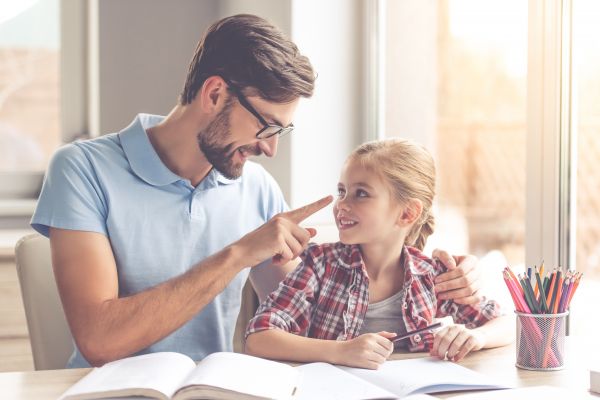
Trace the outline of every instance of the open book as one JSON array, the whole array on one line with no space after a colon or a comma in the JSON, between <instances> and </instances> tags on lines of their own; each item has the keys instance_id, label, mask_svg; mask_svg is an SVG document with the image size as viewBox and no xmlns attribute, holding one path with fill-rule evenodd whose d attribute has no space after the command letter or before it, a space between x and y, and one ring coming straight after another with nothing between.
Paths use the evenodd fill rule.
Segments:
<instances>
[{"instance_id":1,"label":"open book","mask_svg":"<svg viewBox=\"0 0 600 400\"><path fill-rule=\"evenodd\" d=\"M326 363L312 363L295 367L302 372L302 382L294 399L305 400L343 400L400 399L410 395L411 399L423 398L418 394L456 391L498 389L503 389L511 387L502 382L448 361L444 361L434 358L418 358L414 359L385 361L378 370L370 370L330 365Z\"/></svg>"},{"instance_id":2,"label":"open book","mask_svg":"<svg viewBox=\"0 0 600 400\"><path fill-rule=\"evenodd\" d=\"M291 399L296 389L299 379L299 370L289 365L242 354L221 352L212 354L203 359L198 365L188 356L173 352L161 352L126 358L109 363L95 369L70 388L61 396L60 400L78 400L126 397L140 397L156 399L174 399L179 400L200 398L205 399Z\"/></svg>"},{"instance_id":3,"label":"open book","mask_svg":"<svg viewBox=\"0 0 600 400\"><path fill-rule=\"evenodd\" d=\"M501 382L453 363L432 358L387 361L377 370L370 370L337 366L325 363L312 363L294 367L286 364L235 353L214 353L208 356L197 365L187 356L177 353L164 352L132 357L109 363L92 371L64 393L60 400L80 400L142 396L147 398L180 400L196 398L209 399L236 399L351 400L396 399L412 395L436 392L508 388Z\"/></svg>"}]
</instances>

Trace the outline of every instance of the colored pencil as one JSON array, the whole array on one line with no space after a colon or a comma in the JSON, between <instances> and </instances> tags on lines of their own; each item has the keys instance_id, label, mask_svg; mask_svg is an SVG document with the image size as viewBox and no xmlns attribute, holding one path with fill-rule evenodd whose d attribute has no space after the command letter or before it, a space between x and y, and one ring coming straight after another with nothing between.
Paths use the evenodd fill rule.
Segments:
<instances>
[{"instance_id":1,"label":"colored pencil","mask_svg":"<svg viewBox=\"0 0 600 400\"><path fill-rule=\"evenodd\" d=\"M537 287L542 288L539 291L541 307L542 308L542 312L547 312L548 307L546 301L546 299L541 280L539 272L536 271L535 275L536 275L537 284L538 284L536 288L537 289ZM536 297L537 295L537 290L536 291Z\"/></svg>"},{"instance_id":2,"label":"colored pencil","mask_svg":"<svg viewBox=\"0 0 600 400\"><path fill-rule=\"evenodd\" d=\"M548 309L550 310L552 307L552 301L554 292L554 288L556 279L556 275L554 271L551 274L550 282L549 286L549 290L546 294L548 301Z\"/></svg>"},{"instance_id":3,"label":"colored pencil","mask_svg":"<svg viewBox=\"0 0 600 400\"><path fill-rule=\"evenodd\" d=\"M571 279L572 278L568 277L563 281L563 284L562 295L561 295L558 307L558 312L561 313L565 311L566 300L568 296L569 287L571 286Z\"/></svg>"},{"instance_id":4,"label":"colored pencil","mask_svg":"<svg viewBox=\"0 0 600 400\"><path fill-rule=\"evenodd\" d=\"M523 272L516 275L508 265L503 270L502 275L515 307L516 311L521 314L517 317L520 322L520 338L523 342L519 356L526 358L524 362L543 368L553 368L563 365L563 354L554 348L555 330L563 324L565 320L558 320L551 315L546 319L528 318L526 314L561 314L569 311L570 303L581 281L582 273L558 268L546 269L543 261L538 270L537 266L525 268Z\"/></svg>"},{"instance_id":5,"label":"colored pencil","mask_svg":"<svg viewBox=\"0 0 600 400\"><path fill-rule=\"evenodd\" d=\"M573 296L579 285L581 279L583 275L583 273L579 273L579 275L576 280L571 291L568 303L569 305L571 301Z\"/></svg>"},{"instance_id":6,"label":"colored pencil","mask_svg":"<svg viewBox=\"0 0 600 400\"><path fill-rule=\"evenodd\" d=\"M583 274L579 272L568 271L564 273L558 268L545 272L545 267L543 262L538 270L537 266L526 268L524 274L515 274L509 266L505 267L502 272L503 278L517 311L522 313L535 314L551 314L562 313L568 310L573 296L577 289ZM531 280L529 275L531 272Z\"/></svg>"}]
</instances>

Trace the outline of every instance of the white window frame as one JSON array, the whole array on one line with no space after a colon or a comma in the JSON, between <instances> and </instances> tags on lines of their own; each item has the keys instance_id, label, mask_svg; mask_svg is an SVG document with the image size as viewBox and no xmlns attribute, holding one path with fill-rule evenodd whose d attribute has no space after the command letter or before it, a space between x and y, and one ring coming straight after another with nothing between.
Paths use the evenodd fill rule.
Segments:
<instances>
[{"instance_id":1,"label":"white window frame","mask_svg":"<svg viewBox=\"0 0 600 400\"><path fill-rule=\"evenodd\" d=\"M571 0L552 0L541 2L530 0L529 7L528 70L527 150L526 265L538 265L542 259L550 266L560 266L565 269L574 265L574 248L575 238L574 219L576 214L574 197L576 162L575 149L576 139L572 128L571 105Z\"/></svg>"},{"instance_id":2,"label":"white window frame","mask_svg":"<svg viewBox=\"0 0 600 400\"><path fill-rule=\"evenodd\" d=\"M387 0L367 0L363 4L365 19L365 63L364 68L366 77L364 91L366 99L365 122L365 127L363 137L363 141L369 141L385 138L385 75L386 22L385 13Z\"/></svg>"},{"instance_id":3,"label":"white window frame","mask_svg":"<svg viewBox=\"0 0 600 400\"><path fill-rule=\"evenodd\" d=\"M61 98L61 113L60 118L62 143L68 143L82 136L88 136L88 104L87 89L88 75L87 71L88 27L88 2L77 0L60 0L60 37L61 49L60 68L61 78L60 82Z\"/></svg>"}]
</instances>

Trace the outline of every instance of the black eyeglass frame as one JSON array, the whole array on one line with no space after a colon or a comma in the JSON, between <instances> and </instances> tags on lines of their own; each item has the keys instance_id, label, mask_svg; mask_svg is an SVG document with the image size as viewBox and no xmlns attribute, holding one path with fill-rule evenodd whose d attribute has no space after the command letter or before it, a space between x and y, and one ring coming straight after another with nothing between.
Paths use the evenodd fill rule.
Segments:
<instances>
[{"instance_id":1,"label":"black eyeglass frame","mask_svg":"<svg viewBox=\"0 0 600 400\"><path fill-rule=\"evenodd\" d=\"M243 107L259 120L259 121L264 127L256 133L255 137L259 139L267 139L277 135L282 137L292 132L294 128L294 124L291 124L287 127L283 127L279 125L268 123L249 102L238 87L234 85L226 79L222 78L234 93Z\"/></svg>"}]
</instances>

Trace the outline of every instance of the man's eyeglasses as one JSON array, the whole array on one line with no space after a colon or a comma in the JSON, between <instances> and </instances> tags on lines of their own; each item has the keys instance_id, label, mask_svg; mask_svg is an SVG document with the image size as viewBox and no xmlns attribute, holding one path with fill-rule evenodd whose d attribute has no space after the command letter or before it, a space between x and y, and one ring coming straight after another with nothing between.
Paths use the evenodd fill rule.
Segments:
<instances>
[{"instance_id":1,"label":"man's eyeglasses","mask_svg":"<svg viewBox=\"0 0 600 400\"><path fill-rule=\"evenodd\" d=\"M234 93L243 107L259 120L259 121L264 127L256 133L256 138L261 139L267 139L275 135L284 136L293 131L294 128L293 123L286 127L275 124L268 123L256 110L248 101L239 88L232 84L228 80L224 79L227 84Z\"/></svg>"}]
</instances>

